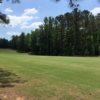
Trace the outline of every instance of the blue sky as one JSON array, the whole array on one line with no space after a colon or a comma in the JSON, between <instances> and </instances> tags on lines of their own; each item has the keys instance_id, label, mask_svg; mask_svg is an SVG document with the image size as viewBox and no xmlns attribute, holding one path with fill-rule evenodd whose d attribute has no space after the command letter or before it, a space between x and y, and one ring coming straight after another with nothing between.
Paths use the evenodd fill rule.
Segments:
<instances>
[{"instance_id":1,"label":"blue sky","mask_svg":"<svg viewBox=\"0 0 100 100\"><path fill-rule=\"evenodd\" d=\"M6 2L6 1L1 5L0 6L0 11L7 14L10 19L11 22L10 23L8 26L0 25L0 36L1 38L5 38L10 39L12 35L17 35L15 34L19 35L21 32L25 32L27 33L36 28L41 24L43 23L43 20L45 16L55 16L66 13L66 12L70 12L72 10L69 6L68 8L68 5L66 1L68 0L62 0L58 3L56 3L52 0L21 0L21 3L19 4L13 4L10 2ZM98 0L80 0L79 5L80 3L80 9L86 9L90 11L95 15L100 12L100 3L98 3Z\"/></svg>"}]
</instances>

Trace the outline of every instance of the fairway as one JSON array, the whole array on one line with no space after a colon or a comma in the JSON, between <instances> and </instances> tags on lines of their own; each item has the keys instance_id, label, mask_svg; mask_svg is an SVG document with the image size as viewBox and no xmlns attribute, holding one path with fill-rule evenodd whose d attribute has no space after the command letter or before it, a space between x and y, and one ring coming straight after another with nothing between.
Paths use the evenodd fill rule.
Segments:
<instances>
[{"instance_id":1,"label":"fairway","mask_svg":"<svg viewBox=\"0 0 100 100\"><path fill-rule=\"evenodd\" d=\"M39 56L31 55L24 53L17 53L16 51L5 49L7 50L2 49L1 51L0 49L0 70L2 70L4 71L0 71L0 96L1 98L6 97L4 100L17 100L18 99L12 99L11 98L20 98L19 100L100 100L100 57L79 57L51 56ZM6 85L5 86L1 86L1 83L6 83ZM1 72L3 73L4 72L4 76L2 75L1 77ZM9 86L7 82L9 82L11 86ZM6 75L5 73L5 72L9 73ZM5 80L3 80L3 76L5 79ZM6 82L4 81L9 80ZM6 76L6 78L5 78L5 74ZM12 97L9 96L11 95ZM10 98L8 99L6 98Z\"/></svg>"}]
</instances>

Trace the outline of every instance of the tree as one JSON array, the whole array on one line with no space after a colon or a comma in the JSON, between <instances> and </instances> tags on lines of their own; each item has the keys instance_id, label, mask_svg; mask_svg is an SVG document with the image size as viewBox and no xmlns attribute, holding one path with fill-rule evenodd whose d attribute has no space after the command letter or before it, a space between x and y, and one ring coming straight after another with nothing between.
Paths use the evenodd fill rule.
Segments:
<instances>
[{"instance_id":1,"label":"tree","mask_svg":"<svg viewBox=\"0 0 100 100\"><path fill-rule=\"evenodd\" d=\"M20 37L16 36L12 36L12 39L10 41L10 48L17 50L18 48L18 38Z\"/></svg>"},{"instance_id":2,"label":"tree","mask_svg":"<svg viewBox=\"0 0 100 100\"><path fill-rule=\"evenodd\" d=\"M3 14L1 11L0 13L0 23L3 24L9 24L9 20L6 14Z\"/></svg>"},{"instance_id":3,"label":"tree","mask_svg":"<svg viewBox=\"0 0 100 100\"><path fill-rule=\"evenodd\" d=\"M27 35L25 37L25 41L26 51L25 49L26 52L30 51L30 46L31 38L30 40L31 36L28 32Z\"/></svg>"},{"instance_id":4,"label":"tree","mask_svg":"<svg viewBox=\"0 0 100 100\"><path fill-rule=\"evenodd\" d=\"M26 50L25 38L25 34L26 33L22 32L17 41L18 45L18 51L21 52L25 52Z\"/></svg>"},{"instance_id":5,"label":"tree","mask_svg":"<svg viewBox=\"0 0 100 100\"><path fill-rule=\"evenodd\" d=\"M36 30L31 32L31 50L32 54L39 54L39 40L38 36L39 34L39 30L37 28Z\"/></svg>"}]
</instances>

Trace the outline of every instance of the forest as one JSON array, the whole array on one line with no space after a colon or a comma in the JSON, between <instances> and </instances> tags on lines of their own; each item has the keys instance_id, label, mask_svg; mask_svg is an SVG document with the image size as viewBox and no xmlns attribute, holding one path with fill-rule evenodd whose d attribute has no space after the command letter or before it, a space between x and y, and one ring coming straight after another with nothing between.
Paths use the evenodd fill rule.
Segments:
<instances>
[{"instance_id":1,"label":"forest","mask_svg":"<svg viewBox=\"0 0 100 100\"><path fill-rule=\"evenodd\" d=\"M22 32L20 36L14 35L11 40L1 39L0 40L0 48L9 48L17 50L19 52L27 52L36 55L48 55L73 56L99 56L100 54L100 14L94 16L90 11L86 10L81 11L80 9L76 8L71 12L68 12L62 15L59 15L55 17L45 17L44 20L43 25L40 25L39 28L38 28L33 31L33 29L30 33L26 33Z\"/></svg>"}]
</instances>

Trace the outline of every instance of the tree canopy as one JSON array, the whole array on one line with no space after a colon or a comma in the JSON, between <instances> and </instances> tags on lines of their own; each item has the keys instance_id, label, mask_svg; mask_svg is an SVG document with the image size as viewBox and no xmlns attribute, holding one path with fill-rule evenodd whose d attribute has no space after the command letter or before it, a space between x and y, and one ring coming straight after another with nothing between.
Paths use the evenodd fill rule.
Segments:
<instances>
[{"instance_id":1,"label":"tree canopy","mask_svg":"<svg viewBox=\"0 0 100 100\"><path fill-rule=\"evenodd\" d=\"M77 5L77 0L65 0L69 3L70 7L78 7L79 5L78 3ZM53 0L57 2L62 1L60 0Z\"/></svg>"}]
</instances>

